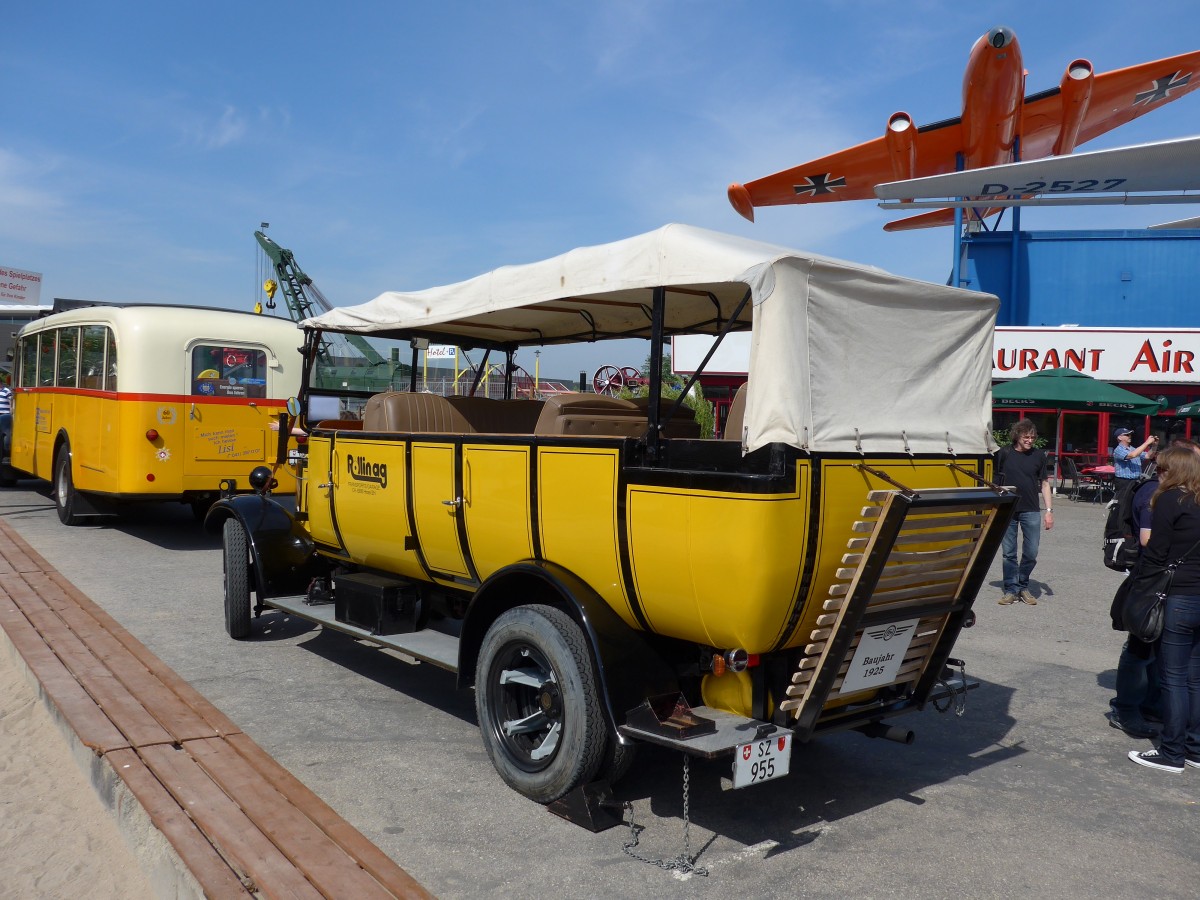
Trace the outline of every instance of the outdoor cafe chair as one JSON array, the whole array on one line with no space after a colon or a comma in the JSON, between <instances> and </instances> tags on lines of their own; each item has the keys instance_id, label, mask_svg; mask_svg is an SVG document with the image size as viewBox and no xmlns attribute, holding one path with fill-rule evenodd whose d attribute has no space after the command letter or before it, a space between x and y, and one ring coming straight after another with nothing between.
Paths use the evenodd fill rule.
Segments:
<instances>
[{"instance_id":1,"label":"outdoor cafe chair","mask_svg":"<svg viewBox=\"0 0 1200 900\"><path fill-rule=\"evenodd\" d=\"M1089 498L1094 502L1099 502L1103 500L1106 487L1105 480L1092 475L1086 475L1080 472L1073 458L1064 456L1061 462L1064 479L1070 480L1072 484L1072 489L1069 495L1070 500L1083 500L1085 494L1090 494Z\"/></svg>"}]
</instances>

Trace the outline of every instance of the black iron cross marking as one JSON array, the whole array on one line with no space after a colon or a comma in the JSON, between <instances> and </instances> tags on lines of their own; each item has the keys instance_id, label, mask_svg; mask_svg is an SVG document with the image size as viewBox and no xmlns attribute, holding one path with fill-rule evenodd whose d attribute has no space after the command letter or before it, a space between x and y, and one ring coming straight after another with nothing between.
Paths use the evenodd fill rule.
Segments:
<instances>
[{"instance_id":1,"label":"black iron cross marking","mask_svg":"<svg viewBox=\"0 0 1200 900\"><path fill-rule=\"evenodd\" d=\"M804 183L793 185L794 192L798 195L808 194L813 197L825 194L832 194L836 188L842 188L846 186L845 176L832 178L830 173L804 176Z\"/></svg>"},{"instance_id":2,"label":"black iron cross marking","mask_svg":"<svg viewBox=\"0 0 1200 900\"><path fill-rule=\"evenodd\" d=\"M1142 104L1149 105L1160 100L1168 99L1170 91L1186 86L1190 80L1191 74L1182 75L1179 71L1171 75L1154 80L1155 88L1136 94L1133 102L1134 106Z\"/></svg>"}]
</instances>

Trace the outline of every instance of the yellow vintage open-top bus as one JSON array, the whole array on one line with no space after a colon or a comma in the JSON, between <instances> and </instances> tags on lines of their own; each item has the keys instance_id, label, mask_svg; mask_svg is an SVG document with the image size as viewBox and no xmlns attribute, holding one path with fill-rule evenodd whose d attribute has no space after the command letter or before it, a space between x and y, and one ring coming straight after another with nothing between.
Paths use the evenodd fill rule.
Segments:
<instances>
[{"instance_id":1,"label":"yellow vintage open-top bus","mask_svg":"<svg viewBox=\"0 0 1200 900\"><path fill-rule=\"evenodd\" d=\"M664 342L674 335L753 331L749 384L733 404L724 440L702 438L689 410L669 396L657 404L575 393L538 400L492 400L400 391L348 398L308 382L293 410L309 433L307 457L298 467L296 515L266 497L244 496L218 502L206 521L224 533L226 625L235 639L252 634L251 611L282 610L456 672L461 686L474 687L483 742L501 777L518 791L542 803L599 796L589 785L620 776L639 741L653 742L706 758L733 754L735 787L787 773L793 743L836 728L907 740L912 734L888 720L967 688L946 664L1011 514L1013 496L991 484L990 351L997 301L988 295L898 278L876 269L674 224L649 234L417 293L392 293L303 322L309 373L324 332L337 331L511 353L518 348L635 337L648 341L651 373L660 372ZM361 403L361 419L338 412ZM650 396L660 396L660 379L652 375Z\"/></svg>"},{"instance_id":2,"label":"yellow vintage open-top bus","mask_svg":"<svg viewBox=\"0 0 1200 900\"><path fill-rule=\"evenodd\" d=\"M301 333L293 321L228 310L164 305L95 305L65 310L31 322L17 336L13 416L4 426L4 481L23 473L51 481L58 514L64 524L73 525L92 515L110 513L124 500L177 500L189 503L201 516L222 491L251 491L246 475L254 465L273 462L279 440L269 427L301 385ZM292 489L291 471L280 468L281 487Z\"/></svg>"}]
</instances>

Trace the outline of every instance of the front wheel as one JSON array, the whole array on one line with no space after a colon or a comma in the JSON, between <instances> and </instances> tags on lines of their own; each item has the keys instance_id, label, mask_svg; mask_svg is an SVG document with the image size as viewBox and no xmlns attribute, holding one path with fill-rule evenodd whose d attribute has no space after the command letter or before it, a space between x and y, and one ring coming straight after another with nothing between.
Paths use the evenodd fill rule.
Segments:
<instances>
[{"instance_id":1,"label":"front wheel","mask_svg":"<svg viewBox=\"0 0 1200 900\"><path fill-rule=\"evenodd\" d=\"M80 524L83 518L75 512L77 504L77 493L74 488L71 470L71 457L68 445L62 444L55 458L53 492L57 514L63 525L72 526Z\"/></svg>"},{"instance_id":2,"label":"front wheel","mask_svg":"<svg viewBox=\"0 0 1200 900\"><path fill-rule=\"evenodd\" d=\"M581 629L567 614L550 606L521 606L502 614L488 631L480 651L476 685L476 708L485 749L502 779L521 794L540 803L550 803L592 779L603 761L608 735L597 690L594 670Z\"/></svg>"},{"instance_id":3,"label":"front wheel","mask_svg":"<svg viewBox=\"0 0 1200 900\"><path fill-rule=\"evenodd\" d=\"M224 521L223 530L224 611L226 631L231 638L239 640L249 637L251 630L250 568L249 544L245 528L239 520L231 517Z\"/></svg>"}]
</instances>

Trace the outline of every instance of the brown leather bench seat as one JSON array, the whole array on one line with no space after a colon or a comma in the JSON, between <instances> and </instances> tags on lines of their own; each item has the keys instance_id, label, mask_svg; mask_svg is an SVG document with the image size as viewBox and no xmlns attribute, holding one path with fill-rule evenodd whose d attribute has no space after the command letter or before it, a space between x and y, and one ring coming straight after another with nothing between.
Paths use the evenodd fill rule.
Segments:
<instances>
[{"instance_id":1,"label":"brown leather bench seat","mask_svg":"<svg viewBox=\"0 0 1200 900\"><path fill-rule=\"evenodd\" d=\"M385 392L372 396L367 402L363 415L363 430L410 433L475 434L532 434L544 404L535 400L495 400L486 398L458 396L446 397L434 394L402 392Z\"/></svg>"},{"instance_id":2,"label":"brown leather bench seat","mask_svg":"<svg viewBox=\"0 0 1200 900\"><path fill-rule=\"evenodd\" d=\"M647 424L645 413L630 401L596 394L566 393L552 396L546 402L536 424L534 434L541 435L584 437L639 437L645 434Z\"/></svg>"},{"instance_id":3,"label":"brown leather bench seat","mask_svg":"<svg viewBox=\"0 0 1200 900\"><path fill-rule=\"evenodd\" d=\"M451 405L445 397L433 394L391 391L374 395L369 398L363 412L363 431L368 432L434 433L454 434L474 433L474 430L463 415Z\"/></svg>"},{"instance_id":4,"label":"brown leather bench seat","mask_svg":"<svg viewBox=\"0 0 1200 900\"><path fill-rule=\"evenodd\" d=\"M499 434L532 434L544 405L543 401L525 399L497 400L480 397L452 396L446 398L448 403L461 414L476 433Z\"/></svg>"}]
</instances>

